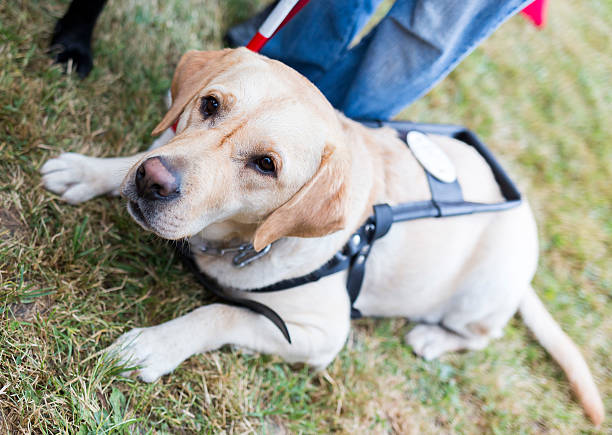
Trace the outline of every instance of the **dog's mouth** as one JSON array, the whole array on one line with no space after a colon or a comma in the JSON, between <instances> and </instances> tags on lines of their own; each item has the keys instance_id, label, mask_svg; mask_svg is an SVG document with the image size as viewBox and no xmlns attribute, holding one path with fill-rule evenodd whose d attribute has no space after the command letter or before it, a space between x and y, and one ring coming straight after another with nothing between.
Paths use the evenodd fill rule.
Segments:
<instances>
[{"instance_id":1,"label":"dog's mouth","mask_svg":"<svg viewBox=\"0 0 612 435\"><path fill-rule=\"evenodd\" d=\"M171 225L168 229L168 225L159 221L159 217L155 216L155 213L149 212L147 205L148 204L140 205L138 201L130 200L129 199L127 207L129 213L132 217L141 227L147 231L153 232L156 235L165 239L173 240L184 237L183 235L177 235L176 232L180 225Z\"/></svg>"},{"instance_id":2,"label":"dog's mouth","mask_svg":"<svg viewBox=\"0 0 612 435\"><path fill-rule=\"evenodd\" d=\"M148 223L146 218L140 207L136 201L129 200L128 205L128 211L130 214L136 221L138 223L146 229L149 230L151 229L150 224Z\"/></svg>"}]
</instances>

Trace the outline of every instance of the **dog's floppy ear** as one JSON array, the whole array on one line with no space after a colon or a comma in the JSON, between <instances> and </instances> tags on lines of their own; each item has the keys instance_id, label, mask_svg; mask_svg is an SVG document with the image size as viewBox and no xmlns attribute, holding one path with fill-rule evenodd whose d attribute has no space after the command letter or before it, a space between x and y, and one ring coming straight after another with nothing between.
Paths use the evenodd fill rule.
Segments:
<instances>
[{"instance_id":1,"label":"dog's floppy ear","mask_svg":"<svg viewBox=\"0 0 612 435\"><path fill-rule=\"evenodd\" d=\"M291 199L270 214L258 227L255 233L253 243L255 250L259 251L269 244L283 237L320 237L344 228L347 213L348 203L348 186L349 162L347 156L331 145L327 145L324 150L319 168L315 174Z\"/></svg>"},{"instance_id":2,"label":"dog's floppy ear","mask_svg":"<svg viewBox=\"0 0 612 435\"><path fill-rule=\"evenodd\" d=\"M211 74L215 68L212 68L213 63L220 60L230 50L210 51L203 51L191 50L184 54L181 58L176 68L171 85L172 105L162 120L155 128L151 134L155 135L159 134L174 124L188 103L207 83L210 78Z\"/></svg>"}]
</instances>

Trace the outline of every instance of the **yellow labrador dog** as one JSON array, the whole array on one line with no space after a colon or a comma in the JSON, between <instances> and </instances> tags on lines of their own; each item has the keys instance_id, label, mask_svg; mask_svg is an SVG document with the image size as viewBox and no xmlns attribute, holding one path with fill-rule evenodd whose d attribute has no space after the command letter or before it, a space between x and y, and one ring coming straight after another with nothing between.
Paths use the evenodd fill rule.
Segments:
<instances>
[{"instance_id":1,"label":"yellow labrador dog","mask_svg":"<svg viewBox=\"0 0 612 435\"><path fill-rule=\"evenodd\" d=\"M306 274L318 268L343 247L349 237L371 214L373 204L428 200L430 194L424 170L392 129L369 129L338 114L312 83L287 66L244 49L207 52L191 51L182 57L172 81L172 106L153 133L164 132L149 151L131 157L102 159L67 153L46 162L41 169L44 185L70 203L78 203L103 193L119 192L127 198L129 212L142 227L166 239L223 245L236 240L252 243L257 252L273 242L269 254L240 269L232 265L232 256L194 255L199 269L234 293ZM397 224L372 249L361 293L354 306L366 316L403 316L419 324L406 335L406 341L420 357L431 360L451 351L484 348L491 338L501 337L504 325L518 309L531 331L563 368L590 418L598 425L604 418L603 405L589 370L580 353L539 301L530 284L537 265L538 246L535 222L527 202L511 210ZM124 358L139 365L138 376L149 383L168 373L192 355L232 344L322 368L330 363L345 343L350 325L350 304L346 289L346 271L286 291L270 293L242 292L242 296L269 306L285 319L293 342L289 343L269 319L243 308L215 303L163 324L129 331L118 340ZM489 167L473 148L447 137L432 136L453 162L466 200L492 203L503 199ZM178 120L176 135L167 129Z\"/></svg>"}]
</instances>

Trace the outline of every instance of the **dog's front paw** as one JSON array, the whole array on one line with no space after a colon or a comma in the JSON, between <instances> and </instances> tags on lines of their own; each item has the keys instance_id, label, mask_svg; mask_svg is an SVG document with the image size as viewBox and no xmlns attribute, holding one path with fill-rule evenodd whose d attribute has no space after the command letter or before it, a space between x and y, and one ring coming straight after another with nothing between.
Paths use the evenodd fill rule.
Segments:
<instances>
[{"instance_id":1,"label":"dog's front paw","mask_svg":"<svg viewBox=\"0 0 612 435\"><path fill-rule=\"evenodd\" d=\"M109 192L109 186L108 179L115 175L106 173L101 164L101 159L86 156L74 153L63 153L59 157L48 160L42 167L40 171L43 177L42 180L45 188L61 196L63 200L71 204L77 204L88 200L94 197Z\"/></svg>"},{"instance_id":2,"label":"dog's front paw","mask_svg":"<svg viewBox=\"0 0 612 435\"><path fill-rule=\"evenodd\" d=\"M109 347L108 352L110 355L116 357L121 364L134 369L124 372L124 375L135 375L145 382L154 382L163 375L172 372L180 363L183 358L177 358L177 353L173 351L172 345L165 342L163 335L158 332L156 327L138 328L133 329L119 337L114 344Z\"/></svg>"}]
</instances>

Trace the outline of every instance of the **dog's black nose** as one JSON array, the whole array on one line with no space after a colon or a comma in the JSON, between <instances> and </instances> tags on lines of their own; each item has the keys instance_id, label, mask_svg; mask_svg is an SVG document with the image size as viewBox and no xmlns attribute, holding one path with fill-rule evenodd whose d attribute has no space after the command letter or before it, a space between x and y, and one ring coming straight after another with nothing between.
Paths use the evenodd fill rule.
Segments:
<instances>
[{"instance_id":1,"label":"dog's black nose","mask_svg":"<svg viewBox=\"0 0 612 435\"><path fill-rule=\"evenodd\" d=\"M150 200L172 199L180 195L180 178L165 160L159 157L151 157L142 163L137 170L135 180L138 195L143 198Z\"/></svg>"}]
</instances>

